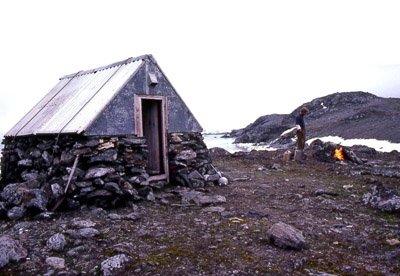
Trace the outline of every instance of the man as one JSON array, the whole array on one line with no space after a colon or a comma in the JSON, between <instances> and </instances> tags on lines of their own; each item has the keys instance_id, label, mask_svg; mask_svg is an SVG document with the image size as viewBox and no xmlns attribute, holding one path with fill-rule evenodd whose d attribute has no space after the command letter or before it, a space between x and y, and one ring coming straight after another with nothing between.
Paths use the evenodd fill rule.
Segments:
<instances>
[{"instance_id":1,"label":"man","mask_svg":"<svg viewBox=\"0 0 400 276\"><path fill-rule=\"evenodd\" d=\"M297 133L296 131L297 137L297 150L303 150L305 146L305 138L306 132L305 127L304 118L303 118L309 111L307 107L302 107L299 114L296 117L296 123Z\"/></svg>"}]
</instances>

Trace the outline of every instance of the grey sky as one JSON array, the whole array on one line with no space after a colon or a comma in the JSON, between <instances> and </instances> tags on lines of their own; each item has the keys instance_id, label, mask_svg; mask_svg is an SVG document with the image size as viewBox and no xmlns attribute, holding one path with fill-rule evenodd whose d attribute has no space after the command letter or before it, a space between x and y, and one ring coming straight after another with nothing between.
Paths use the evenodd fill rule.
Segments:
<instances>
[{"instance_id":1,"label":"grey sky","mask_svg":"<svg viewBox=\"0 0 400 276\"><path fill-rule=\"evenodd\" d=\"M368 91L383 97L400 97L400 38L397 30L400 25L399 6L396 1L261 1L209 0L197 1L75 1L3 1L0 5L0 28L1 32L0 55L0 133L8 130L41 98L57 83L59 77L81 70L89 69L143 54L153 54L175 87L199 121L206 130L226 130L243 127L262 115L273 113L288 113L300 104L337 91Z\"/></svg>"}]
</instances>

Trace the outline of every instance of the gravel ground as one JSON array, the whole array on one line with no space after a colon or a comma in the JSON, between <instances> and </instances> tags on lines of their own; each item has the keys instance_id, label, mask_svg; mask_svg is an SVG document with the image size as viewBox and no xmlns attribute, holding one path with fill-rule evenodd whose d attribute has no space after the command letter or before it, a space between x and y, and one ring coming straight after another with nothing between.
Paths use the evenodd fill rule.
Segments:
<instances>
[{"instance_id":1,"label":"gravel ground","mask_svg":"<svg viewBox=\"0 0 400 276\"><path fill-rule=\"evenodd\" d=\"M395 177L360 175L354 172L366 168L348 163L338 164L322 163L311 158L303 163L293 162L283 163L281 151L271 152L254 152L240 153L231 156L213 157L214 165L231 180L230 185L197 190L203 195L222 195L227 202L210 206L198 206L192 202L182 200L182 195L186 195L191 191L182 188L171 187L157 193L155 202L139 202L132 207L108 210L88 206L79 211L55 214L49 219L16 221L2 221L0 227L1 235L7 235L20 242L28 251L28 258L9 264L0 271L0 275L97 275L106 274L103 261L123 253L125 262L121 269L113 273L120 275L342 275L400 275L400 245L389 241L398 241L400 237L400 214L388 214L372 210L363 204L362 197L374 184L379 183L390 189L400 190L400 179ZM280 249L269 242L267 231L278 221L288 224L303 232L307 246L300 250ZM361 155L374 163L368 167L387 166L399 173L398 154ZM65 247L55 251L48 243L49 238L58 233L65 235ZM54 257L64 259L64 265L54 264Z\"/></svg>"}]
</instances>

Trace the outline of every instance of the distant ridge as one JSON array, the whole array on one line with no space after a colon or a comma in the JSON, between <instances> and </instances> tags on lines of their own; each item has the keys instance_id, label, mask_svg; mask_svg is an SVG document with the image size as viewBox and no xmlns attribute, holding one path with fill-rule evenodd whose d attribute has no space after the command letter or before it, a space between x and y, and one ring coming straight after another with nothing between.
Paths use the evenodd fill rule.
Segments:
<instances>
[{"instance_id":1,"label":"distant ridge","mask_svg":"<svg viewBox=\"0 0 400 276\"><path fill-rule=\"evenodd\" d=\"M228 136L236 138L235 143L261 143L259 142L284 144L291 143L291 139L295 133L292 131L282 136L281 133L295 126L294 120L296 115L302 106L307 106L310 112L305 118L307 131L307 139L332 135L342 137L346 139L353 139L357 138L387 140L391 142L400 143L400 98L383 98L367 92L358 91L356 92L339 92L315 99L301 105L289 114L276 114L261 116L253 123L242 129L232 131Z\"/></svg>"}]
</instances>

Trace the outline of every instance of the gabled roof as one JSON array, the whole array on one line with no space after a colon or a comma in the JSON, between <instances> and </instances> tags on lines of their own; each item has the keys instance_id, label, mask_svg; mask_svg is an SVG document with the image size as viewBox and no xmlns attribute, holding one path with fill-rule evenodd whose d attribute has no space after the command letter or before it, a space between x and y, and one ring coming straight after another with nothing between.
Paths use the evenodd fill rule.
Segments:
<instances>
[{"instance_id":1,"label":"gabled roof","mask_svg":"<svg viewBox=\"0 0 400 276\"><path fill-rule=\"evenodd\" d=\"M152 56L141 56L136 58L132 58L105 66L90 70L82 71L62 77L55 87L14 126L5 136L18 136L42 134L77 133L81 133L86 130L111 100L135 74L140 66L143 64L145 59L152 59Z\"/></svg>"}]
</instances>

